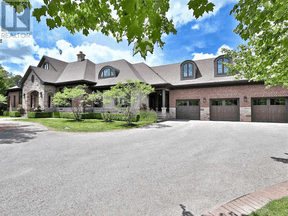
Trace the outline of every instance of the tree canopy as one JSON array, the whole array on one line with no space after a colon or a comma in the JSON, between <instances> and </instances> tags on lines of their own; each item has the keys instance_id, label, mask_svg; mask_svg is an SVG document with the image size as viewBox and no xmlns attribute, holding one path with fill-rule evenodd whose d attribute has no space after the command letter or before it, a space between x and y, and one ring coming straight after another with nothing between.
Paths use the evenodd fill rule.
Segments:
<instances>
[{"instance_id":1,"label":"tree canopy","mask_svg":"<svg viewBox=\"0 0 288 216\"><path fill-rule=\"evenodd\" d=\"M171 33L176 34L177 32L174 27L172 18L169 20L166 15L170 7L169 0L96 0L81 0L77 1L65 0L44 0L44 5L40 8L36 8L33 13L39 23L42 17L47 17L46 22L47 26L51 29L57 28L63 26L73 34L77 31L81 31L86 37L92 31L99 31L106 35L112 35L118 42L122 41L123 36L127 38L129 44L135 41L134 48L134 55L139 52L143 58L146 58L148 52L153 53L155 43L161 48L165 45L161 38L162 35ZM203 15L204 12L213 11L214 4L205 0L190 0L188 4L189 9L193 9L193 15L197 18ZM25 7L31 7L30 4L12 2L9 0L3 0L15 7L18 12L22 11ZM112 16L112 10L116 11L116 15Z\"/></svg>"},{"instance_id":2,"label":"tree canopy","mask_svg":"<svg viewBox=\"0 0 288 216\"><path fill-rule=\"evenodd\" d=\"M10 72L7 72L0 64L0 94L4 94L3 95L7 92L4 90L14 86L18 85L18 84L22 78L22 76L20 75L14 75Z\"/></svg>"},{"instance_id":3,"label":"tree canopy","mask_svg":"<svg viewBox=\"0 0 288 216\"><path fill-rule=\"evenodd\" d=\"M234 32L240 35L244 40L248 40L248 43L239 45L237 50L232 50L222 49L226 54L234 58L234 64L229 65L225 65L231 69L231 74L236 74L236 70L239 73L236 78L245 78L256 81L264 81L267 87L282 85L288 88L288 2L281 0L252 0L248 2L243 0L240 0L238 4L236 4L230 14L234 13L234 17L240 22L234 31Z\"/></svg>"}]
</instances>

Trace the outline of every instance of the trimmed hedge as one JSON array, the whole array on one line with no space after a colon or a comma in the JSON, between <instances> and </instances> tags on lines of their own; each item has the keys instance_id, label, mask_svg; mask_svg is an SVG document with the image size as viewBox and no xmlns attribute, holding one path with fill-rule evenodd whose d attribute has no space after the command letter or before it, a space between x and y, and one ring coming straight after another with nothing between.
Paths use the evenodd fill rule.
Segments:
<instances>
[{"instance_id":1,"label":"trimmed hedge","mask_svg":"<svg viewBox=\"0 0 288 216\"><path fill-rule=\"evenodd\" d=\"M152 121L157 122L157 113L154 111L140 111L140 121Z\"/></svg>"},{"instance_id":2,"label":"trimmed hedge","mask_svg":"<svg viewBox=\"0 0 288 216\"><path fill-rule=\"evenodd\" d=\"M9 116L12 117L20 117L21 116L19 111L9 111Z\"/></svg>"},{"instance_id":3,"label":"trimmed hedge","mask_svg":"<svg viewBox=\"0 0 288 216\"><path fill-rule=\"evenodd\" d=\"M51 116L51 112L27 112L27 117L30 118L50 118Z\"/></svg>"},{"instance_id":4,"label":"trimmed hedge","mask_svg":"<svg viewBox=\"0 0 288 216\"><path fill-rule=\"evenodd\" d=\"M81 119L102 119L102 114L100 113L82 113L81 115Z\"/></svg>"},{"instance_id":5,"label":"trimmed hedge","mask_svg":"<svg viewBox=\"0 0 288 216\"><path fill-rule=\"evenodd\" d=\"M4 111L3 114L3 116L9 116L9 111Z\"/></svg>"},{"instance_id":6,"label":"trimmed hedge","mask_svg":"<svg viewBox=\"0 0 288 216\"><path fill-rule=\"evenodd\" d=\"M125 115L121 113L114 113L112 119L115 120L122 121L126 121L125 119ZM140 118L140 116L141 115L137 114L135 115L134 116L132 122L138 122Z\"/></svg>"},{"instance_id":7,"label":"trimmed hedge","mask_svg":"<svg viewBox=\"0 0 288 216\"><path fill-rule=\"evenodd\" d=\"M51 112L51 117L54 118L60 118L60 113L58 112Z\"/></svg>"}]
</instances>

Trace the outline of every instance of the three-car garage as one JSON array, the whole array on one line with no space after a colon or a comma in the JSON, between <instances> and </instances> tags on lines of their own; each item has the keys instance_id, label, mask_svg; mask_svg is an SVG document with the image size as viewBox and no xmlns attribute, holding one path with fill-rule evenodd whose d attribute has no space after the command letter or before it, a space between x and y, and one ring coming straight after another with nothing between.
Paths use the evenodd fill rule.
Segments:
<instances>
[{"instance_id":1,"label":"three-car garage","mask_svg":"<svg viewBox=\"0 0 288 216\"><path fill-rule=\"evenodd\" d=\"M288 98L282 97L275 98L251 98L251 122L277 122L281 123L288 122L287 116L288 110ZM210 120L215 121L240 121L240 103L239 98L229 98L221 99L215 98L217 99L210 99L210 104L209 108ZM185 100L176 100L176 118L179 119L200 120L200 99L189 99Z\"/></svg>"}]
</instances>

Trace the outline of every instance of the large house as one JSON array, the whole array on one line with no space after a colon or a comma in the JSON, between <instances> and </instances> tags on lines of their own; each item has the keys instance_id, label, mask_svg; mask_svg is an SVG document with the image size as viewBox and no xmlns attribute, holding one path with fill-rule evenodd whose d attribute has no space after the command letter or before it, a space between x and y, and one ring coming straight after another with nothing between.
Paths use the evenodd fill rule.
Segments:
<instances>
[{"instance_id":1,"label":"large house","mask_svg":"<svg viewBox=\"0 0 288 216\"><path fill-rule=\"evenodd\" d=\"M125 82L126 79L139 79L155 88L155 92L150 94L147 98L139 102L139 106L144 103L161 115L167 118L187 119L196 120L222 120L241 121L288 122L288 89L281 86L265 89L263 82L250 82L246 79L234 81L235 76L227 75L227 68L224 67L223 62L232 62L232 60L223 56L201 60L188 60L178 63L166 65L151 67L144 63L132 64L123 59L114 61L96 64L85 58L85 54L81 52L77 55L77 61L68 63L44 55L37 66L29 66L19 86L8 89L8 106L10 110L15 110L21 103L26 111L34 110L38 104L47 111L69 111L70 107L55 107L52 103L52 98L55 93L60 91L65 87L74 87L80 84L86 84L88 93L98 90L103 90L108 89L119 81ZM115 107L114 102L103 106L110 108ZM94 112L102 108L96 107Z\"/></svg>"}]
</instances>

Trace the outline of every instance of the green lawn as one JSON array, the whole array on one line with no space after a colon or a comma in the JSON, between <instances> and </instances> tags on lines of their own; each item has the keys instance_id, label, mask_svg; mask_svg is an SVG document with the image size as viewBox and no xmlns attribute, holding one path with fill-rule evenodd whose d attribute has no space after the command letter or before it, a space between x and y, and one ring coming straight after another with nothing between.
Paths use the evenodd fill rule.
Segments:
<instances>
[{"instance_id":1,"label":"green lawn","mask_svg":"<svg viewBox=\"0 0 288 216\"><path fill-rule=\"evenodd\" d=\"M249 216L287 216L288 214L288 197L284 197L284 198L276 200L270 202L266 205L260 209L250 214Z\"/></svg>"},{"instance_id":2,"label":"green lawn","mask_svg":"<svg viewBox=\"0 0 288 216\"><path fill-rule=\"evenodd\" d=\"M122 126L120 126L126 123L125 121L103 122L102 121L104 120L94 119L86 119L82 121L78 122L76 122L70 119L60 119L38 118L31 118L29 119L16 119L12 121L17 121L34 122L39 123L47 127L51 130L56 131L77 132L102 132L116 130L129 129L142 126L153 123L153 121L146 121L132 122L138 126L133 127Z\"/></svg>"},{"instance_id":3,"label":"green lawn","mask_svg":"<svg viewBox=\"0 0 288 216\"><path fill-rule=\"evenodd\" d=\"M12 117L6 116L0 116L0 118L10 118Z\"/></svg>"}]
</instances>

